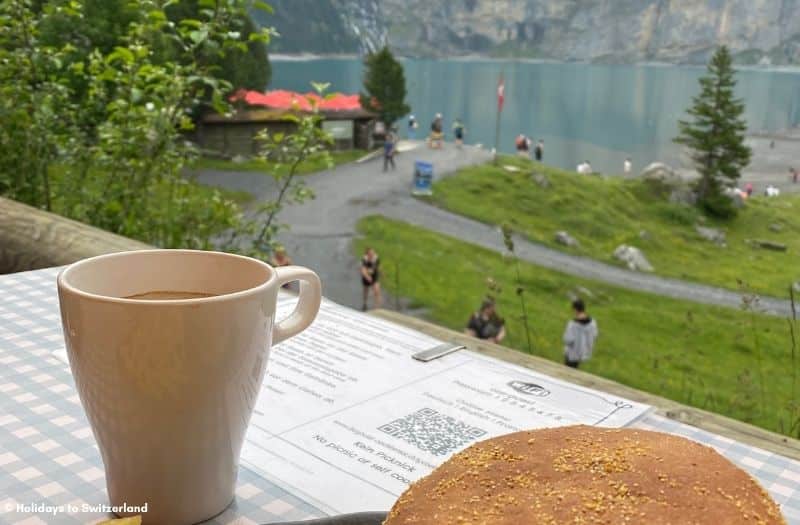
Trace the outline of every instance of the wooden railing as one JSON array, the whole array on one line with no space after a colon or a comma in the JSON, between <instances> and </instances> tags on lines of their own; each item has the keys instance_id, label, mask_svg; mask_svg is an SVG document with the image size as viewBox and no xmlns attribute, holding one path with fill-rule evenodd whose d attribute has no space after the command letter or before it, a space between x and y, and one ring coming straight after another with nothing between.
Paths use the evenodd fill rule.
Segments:
<instances>
[{"instance_id":1,"label":"wooden railing","mask_svg":"<svg viewBox=\"0 0 800 525\"><path fill-rule=\"evenodd\" d=\"M136 241L11 200L0 197L0 273L8 273L64 265L91 256L120 251L146 249L152 246Z\"/></svg>"},{"instance_id":2,"label":"wooden railing","mask_svg":"<svg viewBox=\"0 0 800 525\"><path fill-rule=\"evenodd\" d=\"M531 369L547 375L651 405L661 415L723 436L795 459L800 460L800 441L716 414L688 406L556 363L540 357L532 356L504 347L471 338L457 332L397 312L377 310L373 314L443 340L457 341L474 351ZM147 249L148 245L0 197L0 273L5 273L63 265L94 255L128 250Z\"/></svg>"}]
</instances>

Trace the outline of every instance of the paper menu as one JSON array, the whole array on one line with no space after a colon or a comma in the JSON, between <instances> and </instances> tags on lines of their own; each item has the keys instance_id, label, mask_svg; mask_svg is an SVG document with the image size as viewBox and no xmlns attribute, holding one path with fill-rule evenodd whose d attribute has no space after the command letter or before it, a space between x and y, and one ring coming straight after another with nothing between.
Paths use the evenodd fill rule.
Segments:
<instances>
[{"instance_id":1,"label":"paper menu","mask_svg":"<svg viewBox=\"0 0 800 525\"><path fill-rule=\"evenodd\" d=\"M256 405L251 425L265 424L264 430L274 434L279 434L299 425L317 420L326 415L363 402L441 371L452 365L451 361L435 361L425 364L409 358L412 353L440 344L437 340L419 332L360 313L325 300L316 320L310 328L274 347L269 356L264 383ZM288 315L296 298L287 294L280 294L276 317L279 319ZM465 361L466 357L456 354L456 362Z\"/></svg>"},{"instance_id":2,"label":"paper menu","mask_svg":"<svg viewBox=\"0 0 800 525\"><path fill-rule=\"evenodd\" d=\"M241 457L252 468L329 513L387 510L410 482L422 477L454 453L477 441L518 430L575 424L624 426L643 414L650 407L575 385L464 350L424 364L409 357L414 353L435 346L440 342L416 331L325 301L317 320L308 331L273 348L268 371ZM282 295L277 317L285 316L292 300Z\"/></svg>"}]
</instances>

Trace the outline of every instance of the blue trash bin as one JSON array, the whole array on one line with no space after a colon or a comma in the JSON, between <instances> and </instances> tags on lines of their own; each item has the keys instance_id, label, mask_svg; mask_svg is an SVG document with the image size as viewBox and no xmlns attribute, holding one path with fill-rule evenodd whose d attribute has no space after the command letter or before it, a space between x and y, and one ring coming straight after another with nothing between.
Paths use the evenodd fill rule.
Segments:
<instances>
[{"instance_id":1,"label":"blue trash bin","mask_svg":"<svg viewBox=\"0 0 800 525\"><path fill-rule=\"evenodd\" d=\"M416 195L432 195L432 184L434 172L432 164L424 161L415 161L414 168L414 176L412 193Z\"/></svg>"}]
</instances>

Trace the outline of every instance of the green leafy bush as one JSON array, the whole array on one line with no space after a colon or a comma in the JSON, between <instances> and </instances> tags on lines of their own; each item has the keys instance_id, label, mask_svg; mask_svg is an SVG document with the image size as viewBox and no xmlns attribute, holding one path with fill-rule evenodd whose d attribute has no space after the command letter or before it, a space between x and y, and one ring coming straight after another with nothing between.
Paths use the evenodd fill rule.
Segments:
<instances>
[{"instance_id":1,"label":"green leafy bush","mask_svg":"<svg viewBox=\"0 0 800 525\"><path fill-rule=\"evenodd\" d=\"M287 200L300 200L311 196L294 177L292 169L274 176L285 189L276 202L266 203L249 216L217 190L203 187L183 177L183 168L197 158L195 147L184 138L194 126L192 116L205 111L230 112L226 97L232 85L217 76L217 62L231 50L247 51L247 45L241 41L242 29L249 33L248 41L266 43L270 32L246 26L249 1L196 0L191 11L198 17L172 20L165 10L175 1L143 0L134 4L116 45L105 51L99 46L81 54L69 39L45 38L53 26L85 26L94 2L74 0L7 0L0 7L0 194L145 242L164 247L235 250L258 255L267 255L279 226L275 217ZM329 143L328 136L319 129L316 113L298 117L298 135L272 142L284 150L283 162L295 167ZM164 59L164 43L169 43L170 58ZM273 155L273 147L266 147L264 155Z\"/></svg>"}]
</instances>

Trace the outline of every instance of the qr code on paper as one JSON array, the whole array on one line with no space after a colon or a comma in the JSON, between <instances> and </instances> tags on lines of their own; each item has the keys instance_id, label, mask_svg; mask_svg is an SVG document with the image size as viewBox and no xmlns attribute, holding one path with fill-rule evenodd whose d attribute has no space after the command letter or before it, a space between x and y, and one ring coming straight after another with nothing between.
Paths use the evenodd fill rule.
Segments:
<instances>
[{"instance_id":1,"label":"qr code on paper","mask_svg":"<svg viewBox=\"0 0 800 525\"><path fill-rule=\"evenodd\" d=\"M430 408L424 408L418 411L380 426L379 430L393 437L401 439L415 446L419 449L437 456L445 456L452 452L486 434L485 430L471 426L452 417L440 413Z\"/></svg>"}]
</instances>

